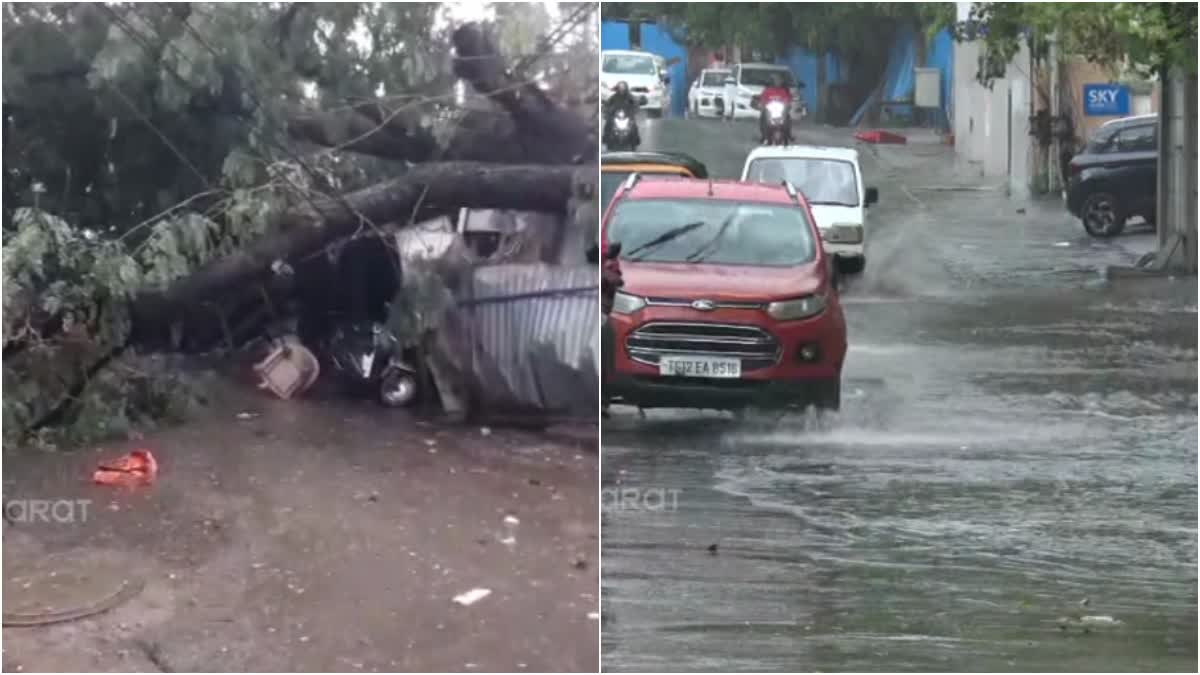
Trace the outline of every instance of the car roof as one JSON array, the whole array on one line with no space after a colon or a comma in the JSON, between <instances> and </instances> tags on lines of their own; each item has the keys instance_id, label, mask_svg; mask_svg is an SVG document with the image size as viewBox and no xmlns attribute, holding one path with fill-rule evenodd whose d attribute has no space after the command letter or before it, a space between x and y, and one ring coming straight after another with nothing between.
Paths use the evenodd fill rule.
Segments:
<instances>
[{"instance_id":1,"label":"car roof","mask_svg":"<svg viewBox=\"0 0 1200 675\"><path fill-rule=\"evenodd\" d=\"M632 50L602 50L601 55L620 55L643 56L650 58L657 56L651 52Z\"/></svg>"},{"instance_id":2,"label":"car roof","mask_svg":"<svg viewBox=\"0 0 1200 675\"><path fill-rule=\"evenodd\" d=\"M1100 128L1111 128L1142 123L1149 121L1157 121L1159 116L1157 113L1146 114L1131 116L1110 120L1100 125Z\"/></svg>"},{"instance_id":3,"label":"car roof","mask_svg":"<svg viewBox=\"0 0 1200 675\"><path fill-rule=\"evenodd\" d=\"M697 198L719 200L759 202L769 204L793 205L792 197L782 184L778 185L727 180L681 179L677 180L638 180L632 189L619 193L622 198L642 199L687 198ZM804 196L797 191L796 198L803 205Z\"/></svg>"},{"instance_id":4,"label":"car roof","mask_svg":"<svg viewBox=\"0 0 1200 675\"><path fill-rule=\"evenodd\" d=\"M762 62L750 62L748 63L743 63L737 64L744 68L750 67L763 69L790 70L788 66Z\"/></svg>"},{"instance_id":5,"label":"car roof","mask_svg":"<svg viewBox=\"0 0 1200 675\"><path fill-rule=\"evenodd\" d=\"M706 178L708 174L705 165L693 157L684 153L643 151L641 152L606 152L601 154L601 165L638 164L652 164L657 165L680 166L685 168L697 178Z\"/></svg>"},{"instance_id":6,"label":"car roof","mask_svg":"<svg viewBox=\"0 0 1200 675\"><path fill-rule=\"evenodd\" d=\"M839 146L789 145L787 146L760 146L752 150L747 157L746 161L763 158L793 158L816 159L830 159L846 161L857 163L859 159L859 151L855 148Z\"/></svg>"}]
</instances>

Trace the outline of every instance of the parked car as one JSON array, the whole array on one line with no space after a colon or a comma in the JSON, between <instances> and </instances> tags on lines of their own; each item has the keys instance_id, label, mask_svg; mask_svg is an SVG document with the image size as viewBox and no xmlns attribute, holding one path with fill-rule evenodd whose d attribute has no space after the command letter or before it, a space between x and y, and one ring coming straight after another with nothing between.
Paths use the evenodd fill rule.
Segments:
<instances>
[{"instance_id":1,"label":"parked car","mask_svg":"<svg viewBox=\"0 0 1200 675\"><path fill-rule=\"evenodd\" d=\"M690 115L697 118L706 117L720 117L723 112L723 91L725 78L731 75L731 70L724 68L710 68L702 70L698 77L693 81L688 94L688 110Z\"/></svg>"},{"instance_id":2,"label":"parked car","mask_svg":"<svg viewBox=\"0 0 1200 675\"><path fill-rule=\"evenodd\" d=\"M606 152L601 155L601 208L606 209L621 184L633 173L675 176L687 178L706 178L708 174L705 165L694 158L683 153L655 152Z\"/></svg>"},{"instance_id":3,"label":"parked car","mask_svg":"<svg viewBox=\"0 0 1200 675\"><path fill-rule=\"evenodd\" d=\"M860 273L866 264L868 207L878 201L878 190L873 187L864 187L858 150L853 148L792 145L788 146L764 146L756 148L748 155L742 173L742 180L779 185L783 180L788 182L804 194L821 235L825 250L843 260L844 269L851 274Z\"/></svg>"},{"instance_id":4,"label":"parked car","mask_svg":"<svg viewBox=\"0 0 1200 675\"><path fill-rule=\"evenodd\" d=\"M804 84L796 81L791 71L787 66L764 63L745 63L734 65L732 69L738 92L733 116L737 119L759 119L758 98L776 76L782 77L786 87L791 91L792 103L791 117L795 120L800 120L807 116L807 107L801 95Z\"/></svg>"},{"instance_id":5,"label":"parked car","mask_svg":"<svg viewBox=\"0 0 1200 675\"><path fill-rule=\"evenodd\" d=\"M1152 226L1156 224L1158 145L1158 118L1157 114L1130 117L1109 121L1094 131L1082 152L1074 157L1068 164L1067 206L1070 212L1081 220L1086 232L1095 237L1112 237L1121 234L1130 218L1139 216Z\"/></svg>"},{"instance_id":6,"label":"parked car","mask_svg":"<svg viewBox=\"0 0 1200 675\"><path fill-rule=\"evenodd\" d=\"M611 315L614 359L605 382L605 399L644 407L676 407L739 410L749 407L839 407L841 375L846 351L846 326L837 290L837 262L819 245L819 233L805 197L788 184L767 185L721 180L643 180L635 173L619 189L602 224L602 241L606 247L620 245L619 264L624 285L614 294Z\"/></svg>"},{"instance_id":7,"label":"parked car","mask_svg":"<svg viewBox=\"0 0 1200 675\"><path fill-rule=\"evenodd\" d=\"M670 107L669 86L670 77L665 70L665 59L647 52L626 50L606 50L601 52L601 70L600 75L601 93L604 98L609 97L619 81L624 81L628 84L630 92L638 101L642 110L651 115L660 115Z\"/></svg>"}]
</instances>

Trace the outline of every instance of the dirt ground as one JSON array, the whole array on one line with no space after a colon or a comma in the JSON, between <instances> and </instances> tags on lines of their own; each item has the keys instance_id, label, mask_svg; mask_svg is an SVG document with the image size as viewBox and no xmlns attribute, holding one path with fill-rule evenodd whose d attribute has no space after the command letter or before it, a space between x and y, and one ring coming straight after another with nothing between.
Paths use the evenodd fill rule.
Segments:
<instances>
[{"instance_id":1,"label":"dirt ground","mask_svg":"<svg viewBox=\"0 0 1200 675\"><path fill-rule=\"evenodd\" d=\"M4 524L5 593L37 594L23 579L56 575L54 566L99 569L90 562L119 560L129 575L145 578L145 589L133 600L97 617L42 628L3 628L4 671L596 671L599 661L597 453L594 428L558 436L431 423L363 404L274 401L233 386L201 420L144 438L85 451L8 455L4 466L4 499L91 499L86 518L68 522ZM89 484L96 461L140 447L150 448L161 464L155 486L130 492ZM467 607L452 598L477 587L492 593ZM91 596L110 593L112 580L100 574ZM239 420L243 410L258 416Z\"/></svg>"}]
</instances>

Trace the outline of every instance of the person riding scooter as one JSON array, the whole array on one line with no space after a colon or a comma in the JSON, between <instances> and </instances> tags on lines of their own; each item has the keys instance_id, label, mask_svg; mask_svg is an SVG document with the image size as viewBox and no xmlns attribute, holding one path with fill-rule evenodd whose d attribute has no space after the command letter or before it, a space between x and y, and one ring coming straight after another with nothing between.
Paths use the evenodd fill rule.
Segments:
<instances>
[{"instance_id":1,"label":"person riding scooter","mask_svg":"<svg viewBox=\"0 0 1200 675\"><path fill-rule=\"evenodd\" d=\"M623 111L629 119L632 126L632 144L636 147L641 141L635 120L635 116L640 106L629 90L628 84L623 81L619 81L614 88L614 92L605 102L605 119L603 135L606 145L611 137L613 120L618 111Z\"/></svg>"},{"instance_id":2,"label":"person riding scooter","mask_svg":"<svg viewBox=\"0 0 1200 675\"><path fill-rule=\"evenodd\" d=\"M774 101L779 101L784 106L785 126L786 137L790 141L792 95L786 84L782 75L776 74L771 77L771 85L765 88L759 97L760 113L760 123L761 143L766 143L769 139L769 120L768 105Z\"/></svg>"}]
</instances>

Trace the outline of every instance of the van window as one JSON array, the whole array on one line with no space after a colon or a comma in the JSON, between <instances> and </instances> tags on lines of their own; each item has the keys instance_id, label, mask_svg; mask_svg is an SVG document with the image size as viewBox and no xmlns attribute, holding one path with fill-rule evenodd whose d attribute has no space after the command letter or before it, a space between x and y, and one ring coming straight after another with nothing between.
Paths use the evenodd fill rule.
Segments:
<instances>
[{"instance_id":1,"label":"van window","mask_svg":"<svg viewBox=\"0 0 1200 675\"><path fill-rule=\"evenodd\" d=\"M858 206L860 202L855 167L851 162L840 160L794 157L757 158L751 162L746 173L746 180L777 185L786 180L803 193L811 205L823 205Z\"/></svg>"}]
</instances>

